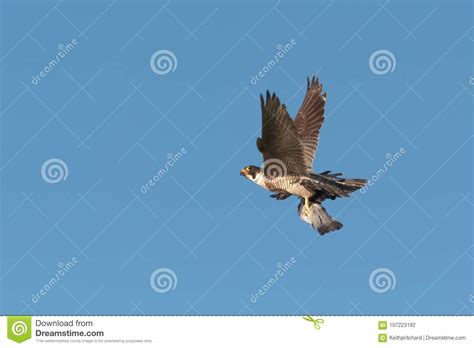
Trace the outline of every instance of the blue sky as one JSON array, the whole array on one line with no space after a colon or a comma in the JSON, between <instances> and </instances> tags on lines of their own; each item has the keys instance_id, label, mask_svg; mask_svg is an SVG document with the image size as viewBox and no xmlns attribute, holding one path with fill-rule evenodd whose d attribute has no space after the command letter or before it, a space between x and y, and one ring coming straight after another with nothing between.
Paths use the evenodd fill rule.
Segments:
<instances>
[{"instance_id":1,"label":"blue sky","mask_svg":"<svg viewBox=\"0 0 474 348\"><path fill-rule=\"evenodd\" d=\"M473 32L470 2L279 2L131 2L110 0L94 2L2 1L0 117L1 127L0 177L1 181L1 312L5 314L390 314L472 314L472 181L472 97L474 92L472 62ZM329 213L344 222L344 229L322 237L297 218L295 198L276 202L263 190L238 175L242 166L262 163L254 142L260 131L259 93L274 91L295 115L303 98L307 75L317 73L327 93L326 115L314 168L318 171L341 171L348 177L372 178L373 184L363 193L325 204ZM251 295L262 292L255 302Z\"/></svg>"}]
</instances>

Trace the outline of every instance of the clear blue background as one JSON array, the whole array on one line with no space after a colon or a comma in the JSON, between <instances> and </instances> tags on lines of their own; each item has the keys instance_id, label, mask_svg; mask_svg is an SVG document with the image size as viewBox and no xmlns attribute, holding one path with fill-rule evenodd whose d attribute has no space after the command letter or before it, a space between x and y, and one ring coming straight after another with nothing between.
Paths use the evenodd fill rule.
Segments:
<instances>
[{"instance_id":1,"label":"clear blue background","mask_svg":"<svg viewBox=\"0 0 474 348\"><path fill-rule=\"evenodd\" d=\"M113 0L92 2L1 1L1 302L1 314L357 314L471 314L474 306L469 300L473 292L472 205L473 28L471 2L283 2L181 3L146 2ZM326 204L328 211L346 224L342 230L322 237L297 218L294 198L279 202L238 174L243 165L262 163L254 142L260 127L258 95L268 89L277 92L294 116L303 98L306 77L316 71L328 94L327 113L314 170L339 170L349 177L371 177L384 165L387 156L403 147L407 152L365 193ZM41 178L41 165L52 157L66 161L70 174L65 181L50 185ZM178 62L175 72L160 76L151 71L149 57L159 49L173 50ZM150 273L164 266L177 273L176 289L160 295L150 287ZM369 68L369 55L380 49L390 50L397 60L394 72L376 76ZM369 274L380 267L391 269L397 280L394 288L382 294L370 290ZM75 38L79 44L36 86L30 79L54 58L60 44L65 45ZM30 300L56 273L58 265L76 257L79 262L38 303ZM277 46L293 39L297 45L254 86L249 80L274 56ZM167 155L184 148L188 151L146 195L139 188L166 164ZM250 299L274 274L278 265L293 257L297 263L255 304Z\"/></svg>"}]
</instances>

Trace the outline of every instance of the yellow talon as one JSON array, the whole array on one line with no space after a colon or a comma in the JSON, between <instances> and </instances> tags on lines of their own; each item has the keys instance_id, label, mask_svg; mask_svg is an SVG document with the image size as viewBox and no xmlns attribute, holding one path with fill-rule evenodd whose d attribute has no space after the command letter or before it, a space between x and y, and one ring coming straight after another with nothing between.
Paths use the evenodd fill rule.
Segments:
<instances>
[{"instance_id":1,"label":"yellow talon","mask_svg":"<svg viewBox=\"0 0 474 348\"><path fill-rule=\"evenodd\" d=\"M305 204L304 204L306 211L309 211L310 210L309 199L305 198Z\"/></svg>"}]
</instances>

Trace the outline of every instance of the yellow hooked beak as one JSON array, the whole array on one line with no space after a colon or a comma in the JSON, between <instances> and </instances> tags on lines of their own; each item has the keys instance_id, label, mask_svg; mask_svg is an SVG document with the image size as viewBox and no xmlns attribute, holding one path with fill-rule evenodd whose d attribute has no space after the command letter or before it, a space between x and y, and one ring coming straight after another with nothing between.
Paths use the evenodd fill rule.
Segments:
<instances>
[{"instance_id":1,"label":"yellow hooked beak","mask_svg":"<svg viewBox=\"0 0 474 348\"><path fill-rule=\"evenodd\" d=\"M243 176L247 176L249 172L247 167L245 168L244 168L240 171L240 175Z\"/></svg>"}]
</instances>

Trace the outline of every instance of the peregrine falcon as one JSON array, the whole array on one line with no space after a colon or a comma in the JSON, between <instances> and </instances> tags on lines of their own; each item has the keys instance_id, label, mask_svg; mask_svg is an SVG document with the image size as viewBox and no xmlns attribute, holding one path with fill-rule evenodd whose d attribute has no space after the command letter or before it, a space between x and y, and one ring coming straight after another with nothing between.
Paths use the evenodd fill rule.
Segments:
<instances>
[{"instance_id":1,"label":"peregrine falcon","mask_svg":"<svg viewBox=\"0 0 474 348\"><path fill-rule=\"evenodd\" d=\"M285 105L280 103L279 98L274 94L266 93L266 98L260 95L262 122L261 138L257 138L256 144L258 149L262 154L264 162L261 167L250 165L242 169L240 174L273 193L271 197L281 201L293 195L301 199L297 209L301 219L309 224L322 235L332 231L340 229L343 225L338 221L332 218L321 205L324 200L350 196L351 193L365 186L367 179L347 179L342 177L342 173L334 173L327 171L320 173L314 173L312 168L319 139L320 130L324 120L324 110L326 99L326 93L322 93L322 86L314 76L307 80L307 90L302 104L294 121L290 116Z\"/></svg>"}]
</instances>

